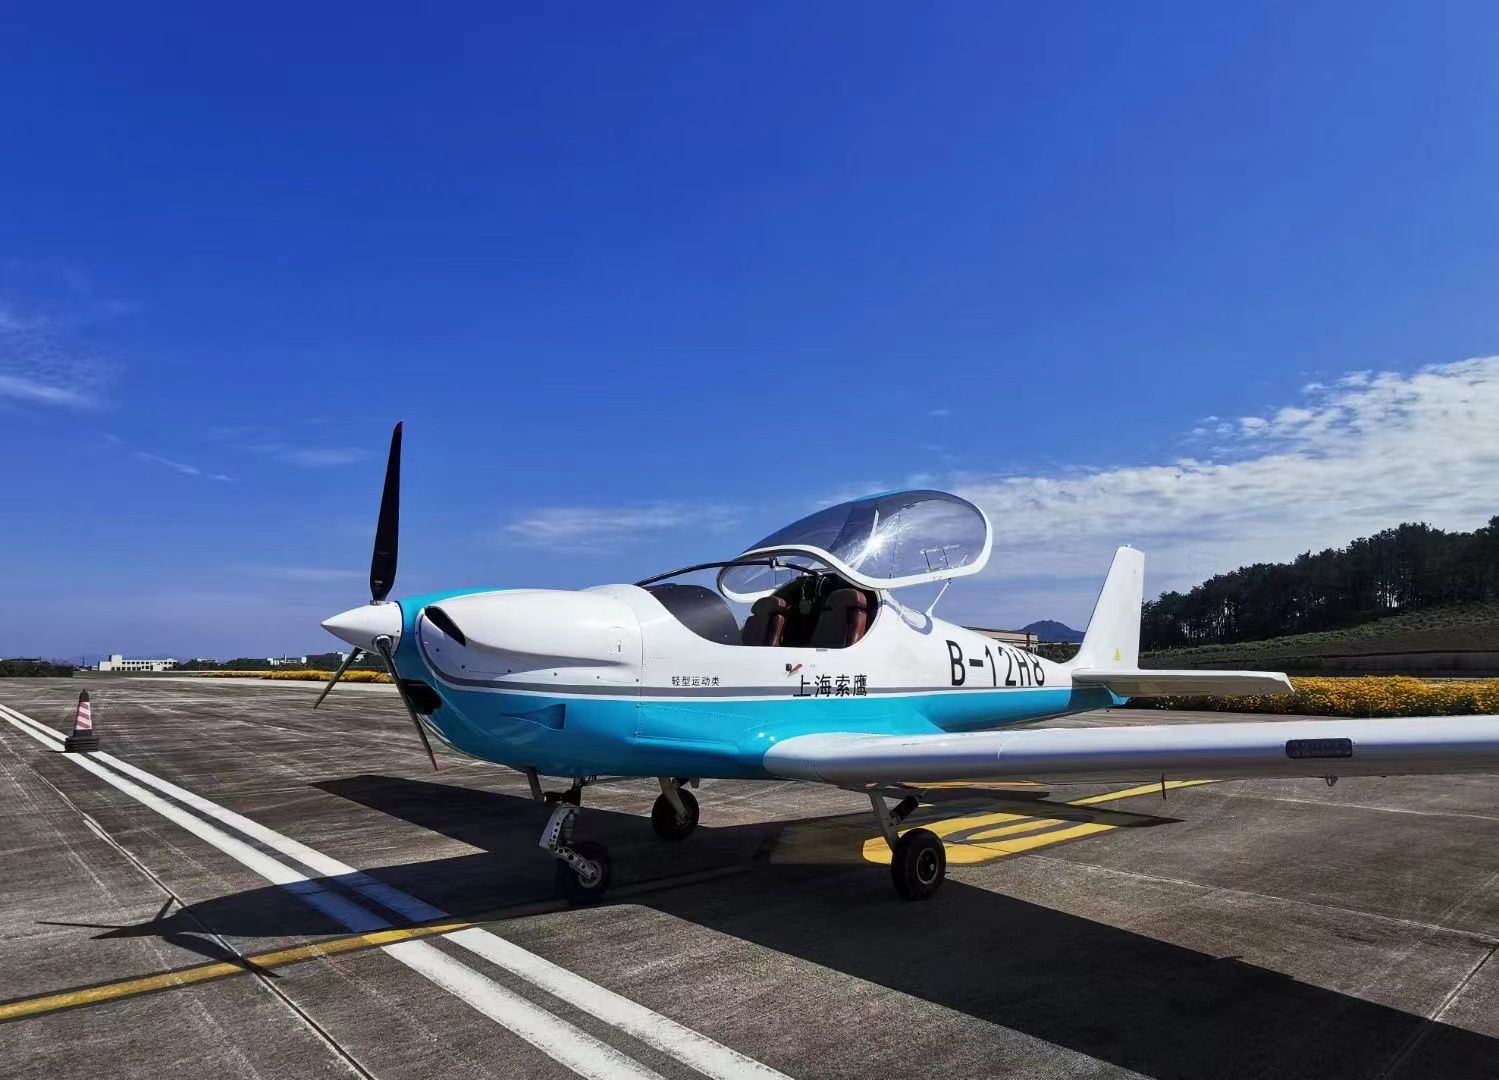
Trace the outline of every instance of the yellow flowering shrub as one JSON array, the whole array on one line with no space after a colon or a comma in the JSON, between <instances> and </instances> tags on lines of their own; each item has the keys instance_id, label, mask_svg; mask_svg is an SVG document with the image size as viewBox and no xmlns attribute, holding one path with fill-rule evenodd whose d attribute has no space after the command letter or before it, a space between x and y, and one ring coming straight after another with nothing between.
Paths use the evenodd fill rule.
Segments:
<instances>
[{"instance_id":1,"label":"yellow flowering shrub","mask_svg":"<svg viewBox=\"0 0 1499 1080\"><path fill-rule=\"evenodd\" d=\"M1131 700L1131 707L1218 711L1319 715L1349 717L1378 717L1499 713L1499 679L1428 681L1406 676L1372 676L1333 678L1294 678L1292 693L1284 695L1237 697L1187 696Z\"/></svg>"},{"instance_id":2,"label":"yellow flowering shrub","mask_svg":"<svg viewBox=\"0 0 1499 1080\"><path fill-rule=\"evenodd\" d=\"M276 680L309 681L326 681L334 674L330 671L279 668L261 671L235 670L205 671L205 677L218 678L252 678ZM357 669L348 671L344 675L342 681L353 683L391 683L391 677L385 672Z\"/></svg>"}]
</instances>

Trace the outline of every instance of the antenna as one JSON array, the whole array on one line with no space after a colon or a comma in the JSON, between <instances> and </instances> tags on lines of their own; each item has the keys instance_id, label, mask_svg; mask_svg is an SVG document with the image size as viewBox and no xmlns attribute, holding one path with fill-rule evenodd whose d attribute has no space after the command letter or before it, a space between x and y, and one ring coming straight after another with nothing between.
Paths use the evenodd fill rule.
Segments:
<instances>
[{"instance_id":1,"label":"antenna","mask_svg":"<svg viewBox=\"0 0 1499 1080\"><path fill-rule=\"evenodd\" d=\"M925 614L930 617L950 585L952 578L944 579L941 588L932 602L930 606L926 609Z\"/></svg>"}]
</instances>

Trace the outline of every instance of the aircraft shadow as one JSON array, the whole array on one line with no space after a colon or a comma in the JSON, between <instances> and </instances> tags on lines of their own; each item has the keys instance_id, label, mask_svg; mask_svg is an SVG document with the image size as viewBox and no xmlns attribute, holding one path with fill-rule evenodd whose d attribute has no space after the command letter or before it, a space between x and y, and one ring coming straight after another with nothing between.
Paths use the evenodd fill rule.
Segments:
<instances>
[{"instance_id":1,"label":"aircraft shadow","mask_svg":"<svg viewBox=\"0 0 1499 1080\"><path fill-rule=\"evenodd\" d=\"M637 904L1163 1080L1198 1080L1203 1077L1491 1077L1499 1075L1499 1040L1309 984L1229 957L1215 956L952 880L931 904L909 904L894 898L884 871L856 856L869 832L867 814L713 829L705 825L685 844L661 843L641 817L591 807L580 820L580 834L610 844L623 903ZM550 898L553 865L535 845L547 808L505 793L365 774L315 786L481 850L467 854L365 871L463 918L481 918L505 907ZM312 909L285 903L285 890L267 887L195 904L149 924L112 930L102 936L171 935L176 941L206 926L229 938L334 934L341 930ZM1015 812L1052 816L1052 806L1023 798ZM799 833L824 834L825 845L785 842ZM800 862L778 862L781 847L791 847ZM729 875L691 877L695 872L747 868Z\"/></svg>"}]
</instances>

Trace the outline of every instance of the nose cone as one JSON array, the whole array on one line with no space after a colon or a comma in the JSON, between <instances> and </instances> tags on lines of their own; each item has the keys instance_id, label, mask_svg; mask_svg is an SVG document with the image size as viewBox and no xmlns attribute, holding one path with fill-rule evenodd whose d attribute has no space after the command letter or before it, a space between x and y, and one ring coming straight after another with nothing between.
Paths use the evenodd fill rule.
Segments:
<instances>
[{"instance_id":1,"label":"nose cone","mask_svg":"<svg viewBox=\"0 0 1499 1080\"><path fill-rule=\"evenodd\" d=\"M374 640L381 636L389 636L393 649L401 637L402 619L400 606L393 602L367 604L344 612L326 619L321 624L325 630L354 647L375 653Z\"/></svg>"}]
</instances>

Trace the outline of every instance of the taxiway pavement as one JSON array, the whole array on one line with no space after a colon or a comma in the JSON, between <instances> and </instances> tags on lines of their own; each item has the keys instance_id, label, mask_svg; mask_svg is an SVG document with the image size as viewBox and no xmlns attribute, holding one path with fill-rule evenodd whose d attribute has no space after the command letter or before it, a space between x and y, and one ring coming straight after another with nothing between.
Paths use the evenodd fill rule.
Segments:
<instances>
[{"instance_id":1,"label":"taxiway pavement","mask_svg":"<svg viewBox=\"0 0 1499 1080\"><path fill-rule=\"evenodd\" d=\"M616 882L603 906L569 910L553 899L551 860L535 846L547 811L529 800L523 776L443 752L435 775L392 693L346 686L311 713L317 685L105 676L1 682L0 761L0 1077L446 1076L817 1077L1496 1077L1499 1060L1499 777L1237 782L1158 790L1082 787L1016 792L994 803L931 806L917 820L946 834L950 879L932 903L902 903L890 887L866 801L847 793L785 783L703 782L700 830L682 845L657 841L646 818L656 786L636 780L588 788L578 833L610 845ZM90 690L106 753L87 767L29 720L64 733L81 688ZM1223 718L1118 710L1062 723L1132 723Z\"/></svg>"}]
</instances>

